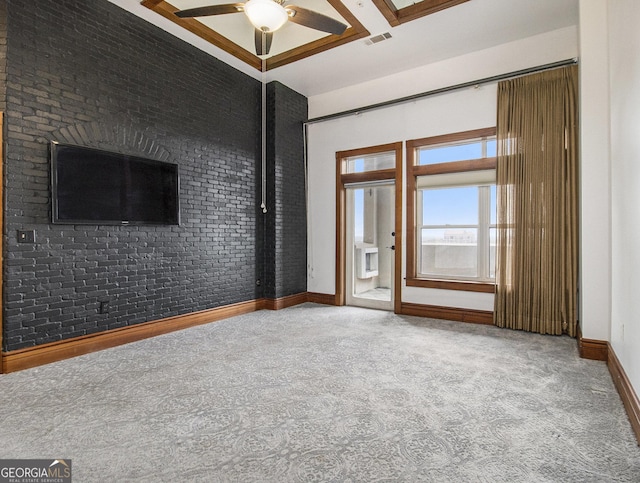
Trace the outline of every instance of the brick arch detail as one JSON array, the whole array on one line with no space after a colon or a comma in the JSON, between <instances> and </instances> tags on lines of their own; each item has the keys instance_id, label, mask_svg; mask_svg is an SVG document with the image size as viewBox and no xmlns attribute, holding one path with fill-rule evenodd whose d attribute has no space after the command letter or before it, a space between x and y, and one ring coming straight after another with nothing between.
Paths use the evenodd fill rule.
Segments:
<instances>
[{"instance_id":1,"label":"brick arch detail","mask_svg":"<svg viewBox=\"0 0 640 483\"><path fill-rule=\"evenodd\" d=\"M131 124L117 124L108 126L102 123L94 121L67 126L51 133L51 140L59 142L113 151L123 154L143 156L162 161L172 161L173 157L168 149L151 136Z\"/></svg>"}]
</instances>

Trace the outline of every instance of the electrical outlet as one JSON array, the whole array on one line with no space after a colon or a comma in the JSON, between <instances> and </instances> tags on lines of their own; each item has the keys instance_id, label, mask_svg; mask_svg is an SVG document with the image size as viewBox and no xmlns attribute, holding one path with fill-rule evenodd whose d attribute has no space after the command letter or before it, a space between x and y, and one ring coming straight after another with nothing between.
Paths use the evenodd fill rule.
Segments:
<instances>
[{"instance_id":1,"label":"electrical outlet","mask_svg":"<svg viewBox=\"0 0 640 483\"><path fill-rule=\"evenodd\" d=\"M102 301L100 302L99 313L102 314L107 314L109 311L109 301Z\"/></svg>"},{"instance_id":2,"label":"electrical outlet","mask_svg":"<svg viewBox=\"0 0 640 483\"><path fill-rule=\"evenodd\" d=\"M18 230L17 233L17 239L18 243L35 243L35 230Z\"/></svg>"}]
</instances>

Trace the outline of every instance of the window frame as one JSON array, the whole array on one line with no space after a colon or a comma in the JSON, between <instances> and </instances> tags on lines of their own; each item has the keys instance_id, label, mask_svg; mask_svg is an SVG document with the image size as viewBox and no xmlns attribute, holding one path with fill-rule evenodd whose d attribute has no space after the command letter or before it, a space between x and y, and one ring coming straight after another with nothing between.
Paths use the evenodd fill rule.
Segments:
<instances>
[{"instance_id":1,"label":"window frame","mask_svg":"<svg viewBox=\"0 0 640 483\"><path fill-rule=\"evenodd\" d=\"M418 231L422 226L421 221L418 229L418 210L416 202L418 198L418 177L431 175L451 173L461 173L475 171L496 169L496 157L491 157L426 165L418 165L418 153L421 148L442 144L449 144L480 139L484 139L496 136L496 127L485 128L406 141L407 187L406 205L407 221L406 238L408 242L406 246L406 286L491 293L495 292L495 282L463 280L421 276L417 275L417 253Z\"/></svg>"}]
</instances>

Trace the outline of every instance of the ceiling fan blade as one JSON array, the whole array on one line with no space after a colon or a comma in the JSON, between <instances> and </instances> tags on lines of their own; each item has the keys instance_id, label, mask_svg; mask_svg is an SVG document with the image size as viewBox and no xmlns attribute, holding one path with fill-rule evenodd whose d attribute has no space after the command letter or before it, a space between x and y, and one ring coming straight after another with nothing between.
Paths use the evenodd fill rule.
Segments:
<instances>
[{"instance_id":1,"label":"ceiling fan blade","mask_svg":"<svg viewBox=\"0 0 640 483\"><path fill-rule=\"evenodd\" d=\"M266 55L269 53L272 41L273 36L273 32L264 32L259 29L255 29L255 40L256 54L260 56L261 55Z\"/></svg>"},{"instance_id":2,"label":"ceiling fan blade","mask_svg":"<svg viewBox=\"0 0 640 483\"><path fill-rule=\"evenodd\" d=\"M243 12L244 3L233 3L231 4L225 4L208 6L189 9L175 12L175 15L181 18L185 18L209 16Z\"/></svg>"},{"instance_id":3,"label":"ceiling fan blade","mask_svg":"<svg viewBox=\"0 0 640 483\"><path fill-rule=\"evenodd\" d=\"M330 17L310 10L295 6L285 6L286 9L289 13L289 20L294 23L317 30L334 34L340 35L346 30L348 26Z\"/></svg>"}]
</instances>

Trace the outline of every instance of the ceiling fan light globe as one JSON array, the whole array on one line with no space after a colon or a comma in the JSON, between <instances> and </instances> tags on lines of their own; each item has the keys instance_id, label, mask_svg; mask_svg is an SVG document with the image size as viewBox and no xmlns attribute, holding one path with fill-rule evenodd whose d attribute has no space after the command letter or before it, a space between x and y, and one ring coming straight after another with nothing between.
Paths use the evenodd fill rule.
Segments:
<instances>
[{"instance_id":1,"label":"ceiling fan light globe","mask_svg":"<svg viewBox=\"0 0 640 483\"><path fill-rule=\"evenodd\" d=\"M250 21L257 29L267 32L273 32L283 26L286 22L288 18L288 14L284 7L272 0L250 0L244 4L244 11Z\"/></svg>"}]
</instances>

